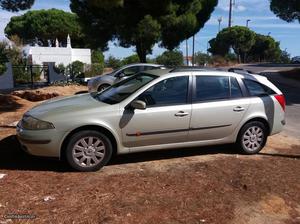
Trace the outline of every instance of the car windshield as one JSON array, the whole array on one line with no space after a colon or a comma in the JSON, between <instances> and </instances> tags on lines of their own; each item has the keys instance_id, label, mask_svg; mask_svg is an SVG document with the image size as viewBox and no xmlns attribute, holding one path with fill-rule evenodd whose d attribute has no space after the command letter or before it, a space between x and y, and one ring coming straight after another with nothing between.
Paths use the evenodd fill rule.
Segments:
<instances>
[{"instance_id":1,"label":"car windshield","mask_svg":"<svg viewBox=\"0 0 300 224\"><path fill-rule=\"evenodd\" d=\"M115 104L119 103L135 92L139 89L144 86L148 83L156 78L157 78L157 76L149 74L144 73L140 73L138 74L133 76L129 78L115 84L110 87L102 92L94 94L93 97L98 100L105 103L110 104Z\"/></svg>"}]
</instances>

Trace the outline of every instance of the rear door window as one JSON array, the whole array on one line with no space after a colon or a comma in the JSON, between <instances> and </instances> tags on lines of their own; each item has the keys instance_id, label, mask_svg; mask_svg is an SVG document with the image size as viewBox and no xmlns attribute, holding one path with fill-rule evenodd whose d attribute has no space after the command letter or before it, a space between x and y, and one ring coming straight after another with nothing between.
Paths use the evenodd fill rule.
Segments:
<instances>
[{"instance_id":1,"label":"rear door window","mask_svg":"<svg viewBox=\"0 0 300 224\"><path fill-rule=\"evenodd\" d=\"M227 76L196 76L196 89L195 93L193 97L193 101L196 102L210 101L227 99L230 98L229 77Z\"/></svg>"}]
</instances>

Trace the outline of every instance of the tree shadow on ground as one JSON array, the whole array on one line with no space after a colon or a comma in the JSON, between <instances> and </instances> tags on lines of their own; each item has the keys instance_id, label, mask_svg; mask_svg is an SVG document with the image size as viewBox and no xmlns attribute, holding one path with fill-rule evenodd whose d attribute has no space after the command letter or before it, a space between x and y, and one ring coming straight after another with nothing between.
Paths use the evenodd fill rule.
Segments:
<instances>
[{"instance_id":1,"label":"tree shadow on ground","mask_svg":"<svg viewBox=\"0 0 300 224\"><path fill-rule=\"evenodd\" d=\"M0 169L13 170L20 170L43 171L68 172L73 171L69 167L65 161L60 161L56 159L49 158L37 157L29 155L23 151L15 135L10 136L0 140L0 151L1 155L0 160ZM122 164L133 163L157 160L170 159L183 157L187 157L200 155L217 154L231 154L236 153L230 145L223 145L223 146L188 148L190 149L179 149L163 150L147 152L143 152L116 156L110 161L108 165L113 165Z\"/></svg>"},{"instance_id":2,"label":"tree shadow on ground","mask_svg":"<svg viewBox=\"0 0 300 224\"><path fill-rule=\"evenodd\" d=\"M29 155L22 150L20 145L15 135L10 136L0 140L0 151L1 155L0 160L0 169L9 170L18 170L41 171L68 172L74 171L69 167L65 161L60 161L56 159L49 158L37 157ZM190 157L202 155L210 155L225 154L229 155L238 153L232 145L222 145L218 146L200 147L190 148L174 149L166 150L162 150L129 154L116 156L110 161L108 165L117 165L150 161L154 161L163 160L186 157ZM274 156L278 157L299 159L300 155L293 155L272 153L263 153L263 152L258 155L269 156Z\"/></svg>"},{"instance_id":3,"label":"tree shadow on ground","mask_svg":"<svg viewBox=\"0 0 300 224\"><path fill-rule=\"evenodd\" d=\"M111 165L142 162L151 161L172 159L176 158L189 157L204 155L229 154L236 154L237 152L234 147L234 146L229 144L229 145L208 146L202 147L185 148L175 149L162 150L143 152L134 153L130 154L126 154L117 156L111 161Z\"/></svg>"},{"instance_id":4,"label":"tree shadow on ground","mask_svg":"<svg viewBox=\"0 0 300 224\"><path fill-rule=\"evenodd\" d=\"M59 172L70 171L67 165L57 160L46 158L42 158L31 156L26 153L22 150L20 145L15 135L10 136L0 140L0 151L1 155L0 160L0 169L15 170L25 170L48 171L55 171Z\"/></svg>"},{"instance_id":5,"label":"tree shadow on ground","mask_svg":"<svg viewBox=\"0 0 300 224\"><path fill-rule=\"evenodd\" d=\"M6 95L0 94L0 112L11 112L16 110L22 107L22 105L18 103L14 97L10 95Z\"/></svg>"},{"instance_id":6,"label":"tree shadow on ground","mask_svg":"<svg viewBox=\"0 0 300 224\"><path fill-rule=\"evenodd\" d=\"M267 156L276 157L289 158L296 159L300 159L300 155L295 155L297 154L293 155L288 154L272 153L266 153L262 152L258 154L260 155Z\"/></svg>"}]
</instances>

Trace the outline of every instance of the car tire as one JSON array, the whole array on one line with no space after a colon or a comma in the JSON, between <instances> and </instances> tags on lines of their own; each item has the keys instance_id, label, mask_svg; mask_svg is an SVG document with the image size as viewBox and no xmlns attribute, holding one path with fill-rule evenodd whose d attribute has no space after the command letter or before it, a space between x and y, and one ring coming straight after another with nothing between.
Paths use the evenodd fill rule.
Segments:
<instances>
[{"instance_id":1,"label":"car tire","mask_svg":"<svg viewBox=\"0 0 300 224\"><path fill-rule=\"evenodd\" d=\"M111 86L108 84L103 84L99 86L97 90L99 91L97 92L101 92Z\"/></svg>"},{"instance_id":2,"label":"car tire","mask_svg":"<svg viewBox=\"0 0 300 224\"><path fill-rule=\"evenodd\" d=\"M81 131L76 133L71 137L66 149L66 157L67 161L72 168L78 171L85 172L96 171L100 169L108 163L111 158L113 150L111 141L108 137L101 133L97 131L91 130Z\"/></svg>"},{"instance_id":3,"label":"car tire","mask_svg":"<svg viewBox=\"0 0 300 224\"><path fill-rule=\"evenodd\" d=\"M262 149L265 145L266 144L268 135L266 125L259 121L252 121L250 122L245 124L241 129L238 135L236 143L237 148L239 149L241 153L250 155L251 154L255 154L262 150Z\"/></svg>"}]
</instances>

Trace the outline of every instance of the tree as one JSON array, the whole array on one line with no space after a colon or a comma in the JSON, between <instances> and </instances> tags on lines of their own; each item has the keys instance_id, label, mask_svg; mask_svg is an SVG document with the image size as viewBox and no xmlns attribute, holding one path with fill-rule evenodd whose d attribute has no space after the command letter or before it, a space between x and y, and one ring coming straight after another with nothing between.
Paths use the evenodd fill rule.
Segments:
<instances>
[{"instance_id":1,"label":"tree","mask_svg":"<svg viewBox=\"0 0 300 224\"><path fill-rule=\"evenodd\" d=\"M91 59L92 63L97 63L104 64L104 56L101 50L92 50Z\"/></svg>"},{"instance_id":2,"label":"tree","mask_svg":"<svg viewBox=\"0 0 300 224\"><path fill-rule=\"evenodd\" d=\"M227 53L228 53L231 47L238 56L239 62L243 61L244 62L246 58L246 54L250 51L255 42L255 32L252 31L246 27L238 26L228 28L224 29L220 32L218 34L216 38L209 41L211 48L208 50L213 54L219 54L223 56Z\"/></svg>"},{"instance_id":3,"label":"tree","mask_svg":"<svg viewBox=\"0 0 300 224\"><path fill-rule=\"evenodd\" d=\"M14 64L22 64L24 58L23 57L22 50L22 46L18 46L12 43L12 44L9 43L5 41L1 41L0 44L0 75L2 75L6 70L6 62L10 62Z\"/></svg>"},{"instance_id":4,"label":"tree","mask_svg":"<svg viewBox=\"0 0 300 224\"><path fill-rule=\"evenodd\" d=\"M213 38L210 40L209 41L210 48L207 50L214 55L217 55L224 56L228 53L230 48L229 41L224 41L222 36L218 36L215 38Z\"/></svg>"},{"instance_id":5,"label":"tree","mask_svg":"<svg viewBox=\"0 0 300 224\"><path fill-rule=\"evenodd\" d=\"M0 0L0 7L5 10L9 11L16 12L23 10L26 10L31 8L35 1L36 0Z\"/></svg>"},{"instance_id":6,"label":"tree","mask_svg":"<svg viewBox=\"0 0 300 224\"><path fill-rule=\"evenodd\" d=\"M68 33L72 39L72 45L76 47L81 47L85 46L85 38L80 25L77 20L78 19L75 14L55 9L51 9L47 10L34 10L26 12L24 15L12 17L10 21L7 25L5 29L5 33L8 38L13 35L17 35L23 40L25 44L33 44L38 37L39 42L44 46L48 46L48 40L51 40L53 45L54 45L56 37L60 41L66 41Z\"/></svg>"},{"instance_id":7,"label":"tree","mask_svg":"<svg viewBox=\"0 0 300 224\"><path fill-rule=\"evenodd\" d=\"M0 75L4 74L4 71L5 73L7 69L6 65L6 62L8 62L7 51L7 44L3 41L1 42L0 43Z\"/></svg>"},{"instance_id":8,"label":"tree","mask_svg":"<svg viewBox=\"0 0 300 224\"><path fill-rule=\"evenodd\" d=\"M131 55L127 57L123 58L122 63L123 65L134 64L132 63L137 63L139 62L139 58L137 54L132 54L134 55Z\"/></svg>"},{"instance_id":9,"label":"tree","mask_svg":"<svg viewBox=\"0 0 300 224\"><path fill-rule=\"evenodd\" d=\"M161 55L156 58L156 62L163 65L173 67L178 66L182 66L183 64L183 56L182 52L178 51L179 50L176 50L172 51L166 51Z\"/></svg>"},{"instance_id":10,"label":"tree","mask_svg":"<svg viewBox=\"0 0 300 224\"><path fill-rule=\"evenodd\" d=\"M280 52L280 56L277 62L279 63L283 63L286 64L291 63L291 59L290 54L286 51L285 50Z\"/></svg>"},{"instance_id":11,"label":"tree","mask_svg":"<svg viewBox=\"0 0 300 224\"><path fill-rule=\"evenodd\" d=\"M211 62L211 59L210 55L206 54L207 53L197 52L195 55L195 60L196 64L203 66L206 65Z\"/></svg>"},{"instance_id":12,"label":"tree","mask_svg":"<svg viewBox=\"0 0 300 224\"><path fill-rule=\"evenodd\" d=\"M271 36L267 36L259 34L255 34L255 42L248 54L248 55L252 60L257 61L277 61L280 57L281 51L279 45L281 44L273 39Z\"/></svg>"},{"instance_id":13,"label":"tree","mask_svg":"<svg viewBox=\"0 0 300 224\"><path fill-rule=\"evenodd\" d=\"M106 68L107 67L115 69L119 68L123 65L122 64L121 60L112 56L108 56L110 57L105 61Z\"/></svg>"},{"instance_id":14,"label":"tree","mask_svg":"<svg viewBox=\"0 0 300 224\"><path fill-rule=\"evenodd\" d=\"M120 29L118 34L120 39L120 45L126 47L132 46L136 46L136 51L139 57L141 62L146 62L146 58L147 54L151 54L152 53L152 49L155 43L159 41L161 25L152 16L148 15L147 15L141 20L140 20L137 26L133 32L134 33L130 33L130 30L126 29Z\"/></svg>"},{"instance_id":15,"label":"tree","mask_svg":"<svg viewBox=\"0 0 300 224\"><path fill-rule=\"evenodd\" d=\"M162 47L172 50L176 48L182 41L197 33L204 25L209 18L212 12L217 4L218 0L187 0L183 1L173 0L116 0L112 1L104 0L91 1L85 0L71 0L71 10L77 14L93 46L102 48L103 50L107 48L108 41L113 40L118 40L119 45L123 47L129 47L134 46L141 62L146 62L146 55L152 52L154 44L160 42Z\"/></svg>"},{"instance_id":16,"label":"tree","mask_svg":"<svg viewBox=\"0 0 300 224\"><path fill-rule=\"evenodd\" d=\"M270 9L280 18L288 22L292 22L296 20L298 20L299 23L300 21L300 1L298 0L271 0Z\"/></svg>"}]
</instances>

